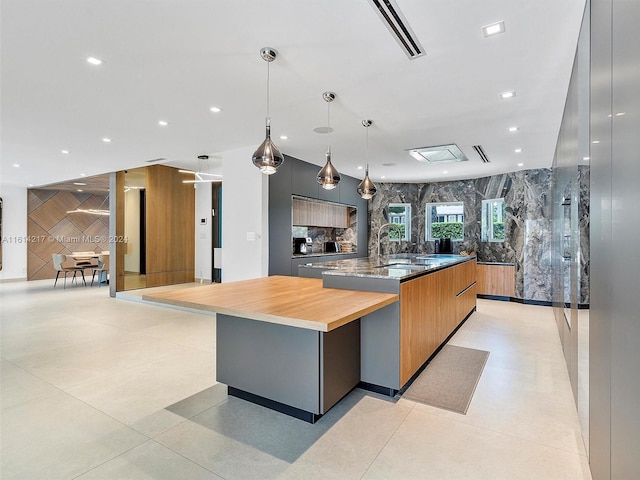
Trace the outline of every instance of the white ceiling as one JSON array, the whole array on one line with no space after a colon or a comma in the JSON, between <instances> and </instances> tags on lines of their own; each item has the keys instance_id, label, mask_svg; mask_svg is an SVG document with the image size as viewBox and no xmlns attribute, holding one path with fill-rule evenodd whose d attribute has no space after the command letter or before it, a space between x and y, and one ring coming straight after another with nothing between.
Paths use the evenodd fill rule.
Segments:
<instances>
[{"instance_id":1,"label":"white ceiling","mask_svg":"<svg viewBox=\"0 0 640 480\"><path fill-rule=\"evenodd\" d=\"M324 90L337 93L331 109L333 163L341 173L361 178L366 134L362 119L374 120L369 130L370 175L374 181L421 182L477 177L516 170L551 167L585 0L395 0L428 54L410 61L378 17L368 0L253 0L2 0L1 23L1 180L4 185L39 185L143 165L150 159L166 158L166 164L197 169L197 154L216 154L241 147L258 146L264 138L267 63L259 56L260 47L273 46L280 54L270 66L272 135L281 152L322 166L328 137L312 130L327 125L327 105L321 97ZM463 163L434 166L420 164L404 151L409 148L456 143L471 160ZM503 20L506 33L485 39L480 27ZM482 145L492 163L482 163L471 145ZM90 55L105 60L101 66L92 66L84 60ZM498 94L515 89L517 97L503 101ZM215 104L224 110L216 115L208 110ZM517 133L508 133L509 126L519 126ZM156 124L161 119L170 123L165 128Z\"/></svg>"}]
</instances>

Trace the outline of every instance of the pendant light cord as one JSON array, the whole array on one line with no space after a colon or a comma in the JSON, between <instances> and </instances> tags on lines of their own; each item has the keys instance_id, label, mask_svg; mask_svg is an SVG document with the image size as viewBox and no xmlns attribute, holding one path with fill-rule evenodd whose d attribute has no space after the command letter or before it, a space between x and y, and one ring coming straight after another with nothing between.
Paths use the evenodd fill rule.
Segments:
<instances>
[{"instance_id":1,"label":"pendant light cord","mask_svg":"<svg viewBox=\"0 0 640 480\"><path fill-rule=\"evenodd\" d=\"M331 102L329 101L327 102L328 106L328 112L327 119L328 117L327 126L327 138L328 150L326 151L330 152L330 139L329 137L331 129L330 126L330 108Z\"/></svg>"},{"instance_id":2,"label":"pendant light cord","mask_svg":"<svg viewBox=\"0 0 640 480\"><path fill-rule=\"evenodd\" d=\"M266 99L267 121L267 125L270 125L270 105L269 100L270 78L270 63L271 62L267 61L267 83Z\"/></svg>"},{"instance_id":3,"label":"pendant light cord","mask_svg":"<svg viewBox=\"0 0 640 480\"><path fill-rule=\"evenodd\" d=\"M368 130L369 132L369 127L370 126L366 125L366 145L365 152L366 168L365 173L366 171L366 175L368 175L368 149L369 139L369 135Z\"/></svg>"}]
</instances>

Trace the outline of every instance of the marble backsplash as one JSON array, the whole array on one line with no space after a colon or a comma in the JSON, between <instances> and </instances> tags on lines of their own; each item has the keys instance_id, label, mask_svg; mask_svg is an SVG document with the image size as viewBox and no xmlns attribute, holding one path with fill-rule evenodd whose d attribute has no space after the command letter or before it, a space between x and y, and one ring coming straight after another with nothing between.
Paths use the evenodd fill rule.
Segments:
<instances>
[{"instance_id":1,"label":"marble backsplash","mask_svg":"<svg viewBox=\"0 0 640 480\"><path fill-rule=\"evenodd\" d=\"M464 250L477 252L478 261L489 262L514 263L516 272L516 297L528 300L552 301L551 283L552 265L552 204L551 191L552 171L548 169L535 169L467 180L421 184L377 183L378 192L369 203L370 222L371 226L368 246L370 254L376 252L377 233L380 226L388 221L388 204L393 203L411 203L411 242L388 241L388 229L383 229L381 235L382 253L418 252L429 253L434 252L434 241L425 241L425 204L437 202L464 202L464 241L452 242L455 254ZM481 242L480 226L482 199L505 198L505 242ZM582 236L582 269L584 278L581 295L581 303L588 303L588 266L589 262L588 241L588 170L586 182L581 182L581 187L587 189L585 194L581 195L581 217L581 230L587 234Z\"/></svg>"}]
</instances>

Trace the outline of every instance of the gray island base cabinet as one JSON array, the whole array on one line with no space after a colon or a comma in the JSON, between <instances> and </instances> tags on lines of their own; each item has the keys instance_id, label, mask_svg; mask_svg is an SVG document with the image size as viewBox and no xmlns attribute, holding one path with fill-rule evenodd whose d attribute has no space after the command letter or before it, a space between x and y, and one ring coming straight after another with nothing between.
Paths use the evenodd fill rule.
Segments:
<instances>
[{"instance_id":1,"label":"gray island base cabinet","mask_svg":"<svg viewBox=\"0 0 640 480\"><path fill-rule=\"evenodd\" d=\"M324 288L320 279L285 276L271 276L234 282L179 289L142 296L144 300L215 313L217 317L216 348L217 380L227 385L229 394L279 411L312 423L325 413L360 382L361 376L360 328L362 319L378 310L397 303L399 297L394 294Z\"/></svg>"},{"instance_id":2,"label":"gray island base cabinet","mask_svg":"<svg viewBox=\"0 0 640 480\"><path fill-rule=\"evenodd\" d=\"M225 340L217 344L217 380L229 386L229 394L272 408L304 420L313 423L358 384L360 380L360 320L355 320L334 330L326 332L269 323L218 313L217 318L217 338Z\"/></svg>"}]
</instances>

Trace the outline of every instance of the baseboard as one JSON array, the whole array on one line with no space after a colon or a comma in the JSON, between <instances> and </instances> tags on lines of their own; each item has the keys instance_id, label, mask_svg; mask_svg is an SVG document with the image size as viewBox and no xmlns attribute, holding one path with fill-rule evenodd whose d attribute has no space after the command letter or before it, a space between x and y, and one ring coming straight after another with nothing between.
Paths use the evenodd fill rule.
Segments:
<instances>
[{"instance_id":1,"label":"baseboard","mask_svg":"<svg viewBox=\"0 0 640 480\"><path fill-rule=\"evenodd\" d=\"M4 283L21 282L29 280L25 277L23 278L14 278L0 279L0 283Z\"/></svg>"},{"instance_id":2,"label":"baseboard","mask_svg":"<svg viewBox=\"0 0 640 480\"><path fill-rule=\"evenodd\" d=\"M483 294L477 294L477 298L510 302L530 305L545 306L561 308L571 308L570 304L559 302L555 302L539 300L528 299L524 299L516 297L504 296L489 295ZM590 304L578 304L578 310L586 309L590 309Z\"/></svg>"}]
</instances>

